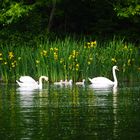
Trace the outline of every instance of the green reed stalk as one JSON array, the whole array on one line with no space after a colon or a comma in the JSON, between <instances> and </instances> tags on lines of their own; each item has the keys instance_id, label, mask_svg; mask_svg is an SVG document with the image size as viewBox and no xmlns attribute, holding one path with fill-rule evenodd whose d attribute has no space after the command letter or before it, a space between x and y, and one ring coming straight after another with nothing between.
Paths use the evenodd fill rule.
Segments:
<instances>
[{"instance_id":1,"label":"green reed stalk","mask_svg":"<svg viewBox=\"0 0 140 140\"><path fill-rule=\"evenodd\" d=\"M0 65L1 63L0 72L1 77L5 81L14 81L22 75L29 75L37 79L42 75L46 75L49 77L49 81L51 82L68 79L73 79L73 81L80 81L83 79L88 79L88 77L93 77L102 75L111 78L112 74L111 69L113 65L117 65L120 69L119 75L119 79L128 80L130 76L132 78L137 79L140 74L139 62L138 55L138 50L133 44L129 43L125 43L124 40L118 40L114 39L110 41L102 42L91 41L87 42L84 39L77 41L73 38L67 37L63 40L57 39L54 41L50 41L47 39L38 39L34 40L34 46L30 45L27 43L21 43L20 47L15 44L17 43L11 43L1 44L0 49Z\"/></svg>"}]
</instances>

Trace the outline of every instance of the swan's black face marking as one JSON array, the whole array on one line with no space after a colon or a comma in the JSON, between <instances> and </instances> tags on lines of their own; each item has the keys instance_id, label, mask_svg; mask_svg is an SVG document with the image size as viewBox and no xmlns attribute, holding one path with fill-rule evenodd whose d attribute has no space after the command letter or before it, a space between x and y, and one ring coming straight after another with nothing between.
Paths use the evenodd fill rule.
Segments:
<instances>
[{"instance_id":1,"label":"swan's black face marking","mask_svg":"<svg viewBox=\"0 0 140 140\"><path fill-rule=\"evenodd\" d=\"M113 66L114 69L119 71L118 66Z\"/></svg>"}]
</instances>

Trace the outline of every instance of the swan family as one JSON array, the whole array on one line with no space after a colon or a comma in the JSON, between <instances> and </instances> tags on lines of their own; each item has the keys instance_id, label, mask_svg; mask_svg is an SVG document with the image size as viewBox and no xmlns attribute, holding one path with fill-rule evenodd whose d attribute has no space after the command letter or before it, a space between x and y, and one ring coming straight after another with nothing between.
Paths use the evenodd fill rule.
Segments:
<instances>
[{"instance_id":1,"label":"swan family","mask_svg":"<svg viewBox=\"0 0 140 140\"><path fill-rule=\"evenodd\" d=\"M64 80L60 80L59 82L54 82L54 85L58 85L62 86L63 85L67 86L68 85L72 85L73 83L72 79L71 78L68 82L67 78L66 80L62 81ZM85 85L85 79L83 79L82 82L75 82L75 85Z\"/></svg>"},{"instance_id":2,"label":"swan family","mask_svg":"<svg viewBox=\"0 0 140 140\"><path fill-rule=\"evenodd\" d=\"M93 87L98 88L102 88L117 87L118 83L116 75L116 70L119 70L117 66L113 66L112 69L112 70L114 81L112 81L109 79L105 77L97 77L90 79L92 78L88 78L91 83ZM35 81L32 77L28 76L22 76L18 79L20 80L16 80L17 84L21 87L27 88L26 87L31 88L38 89L36 88L42 89L43 85L43 80L48 81L48 77L46 76L40 76L39 81ZM69 80L62 81L64 80L60 80L60 82L54 82L54 85L72 85L73 80L72 82L72 80L67 81ZM85 83L85 79L83 79L82 82L77 82L74 84L79 85L84 85Z\"/></svg>"},{"instance_id":3,"label":"swan family","mask_svg":"<svg viewBox=\"0 0 140 140\"><path fill-rule=\"evenodd\" d=\"M68 82L68 80L63 81L63 80L58 81L60 82L54 82L54 85L61 85L59 86L66 85L72 85L72 81L73 82L71 78Z\"/></svg>"}]
</instances>

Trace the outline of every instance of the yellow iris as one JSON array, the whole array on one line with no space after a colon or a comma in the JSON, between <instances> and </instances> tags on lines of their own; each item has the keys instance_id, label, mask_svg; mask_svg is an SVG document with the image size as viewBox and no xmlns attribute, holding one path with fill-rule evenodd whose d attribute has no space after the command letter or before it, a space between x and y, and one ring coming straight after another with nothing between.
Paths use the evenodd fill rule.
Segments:
<instances>
[{"instance_id":1,"label":"yellow iris","mask_svg":"<svg viewBox=\"0 0 140 140\"><path fill-rule=\"evenodd\" d=\"M112 60L112 62L116 63L118 61L114 58L110 59Z\"/></svg>"},{"instance_id":2,"label":"yellow iris","mask_svg":"<svg viewBox=\"0 0 140 140\"><path fill-rule=\"evenodd\" d=\"M50 50L51 51L55 50L51 47Z\"/></svg>"},{"instance_id":3,"label":"yellow iris","mask_svg":"<svg viewBox=\"0 0 140 140\"><path fill-rule=\"evenodd\" d=\"M58 50L59 49L55 47L54 50L55 51L57 52Z\"/></svg>"},{"instance_id":4,"label":"yellow iris","mask_svg":"<svg viewBox=\"0 0 140 140\"><path fill-rule=\"evenodd\" d=\"M4 65L7 65L7 62L4 62Z\"/></svg>"},{"instance_id":5,"label":"yellow iris","mask_svg":"<svg viewBox=\"0 0 140 140\"><path fill-rule=\"evenodd\" d=\"M79 64L76 64L76 71L80 70L79 69Z\"/></svg>"},{"instance_id":6,"label":"yellow iris","mask_svg":"<svg viewBox=\"0 0 140 140\"><path fill-rule=\"evenodd\" d=\"M16 60L12 62L11 65L12 68L16 67L17 63Z\"/></svg>"},{"instance_id":7,"label":"yellow iris","mask_svg":"<svg viewBox=\"0 0 140 140\"><path fill-rule=\"evenodd\" d=\"M47 56L47 51L45 50L44 49L41 53L42 56Z\"/></svg>"},{"instance_id":8,"label":"yellow iris","mask_svg":"<svg viewBox=\"0 0 140 140\"><path fill-rule=\"evenodd\" d=\"M131 60L129 58L127 63L129 67L131 64Z\"/></svg>"},{"instance_id":9,"label":"yellow iris","mask_svg":"<svg viewBox=\"0 0 140 140\"><path fill-rule=\"evenodd\" d=\"M36 60L36 63L39 64L41 62L38 60Z\"/></svg>"},{"instance_id":10,"label":"yellow iris","mask_svg":"<svg viewBox=\"0 0 140 140\"><path fill-rule=\"evenodd\" d=\"M126 44L124 47L124 50L128 50L128 48Z\"/></svg>"},{"instance_id":11,"label":"yellow iris","mask_svg":"<svg viewBox=\"0 0 140 140\"><path fill-rule=\"evenodd\" d=\"M57 60L58 60L58 56L56 52L54 52L54 59Z\"/></svg>"},{"instance_id":12,"label":"yellow iris","mask_svg":"<svg viewBox=\"0 0 140 140\"><path fill-rule=\"evenodd\" d=\"M64 60L62 57L60 60L60 64L61 64L65 61Z\"/></svg>"},{"instance_id":13,"label":"yellow iris","mask_svg":"<svg viewBox=\"0 0 140 140\"><path fill-rule=\"evenodd\" d=\"M88 61L88 65L92 64L90 63L92 62Z\"/></svg>"},{"instance_id":14,"label":"yellow iris","mask_svg":"<svg viewBox=\"0 0 140 140\"><path fill-rule=\"evenodd\" d=\"M91 47L96 47L96 41L92 42L94 41L91 42Z\"/></svg>"},{"instance_id":15,"label":"yellow iris","mask_svg":"<svg viewBox=\"0 0 140 140\"><path fill-rule=\"evenodd\" d=\"M9 55L9 59L12 59L14 56L13 52L9 52L8 57Z\"/></svg>"}]
</instances>

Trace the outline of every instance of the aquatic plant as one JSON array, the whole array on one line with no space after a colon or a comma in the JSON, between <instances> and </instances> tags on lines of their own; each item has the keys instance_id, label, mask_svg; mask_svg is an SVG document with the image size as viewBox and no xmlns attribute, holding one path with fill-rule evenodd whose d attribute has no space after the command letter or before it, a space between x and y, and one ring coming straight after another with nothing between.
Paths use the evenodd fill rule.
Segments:
<instances>
[{"instance_id":1,"label":"aquatic plant","mask_svg":"<svg viewBox=\"0 0 140 140\"><path fill-rule=\"evenodd\" d=\"M54 41L35 39L35 46L30 45L27 43L21 43L20 47L13 43L6 43L0 45L0 74L4 82L5 81L14 81L22 75L29 75L33 77L38 77L41 75L45 75L49 77L50 82L58 81L61 79L73 79L74 82L79 81L83 79L87 79L89 77L93 77L101 75L106 76L110 76L110 70L113 65L118 65L121 72L119 74L119 78L123 78L123 80L127 80L131 78L138 79L140 74L140 70L138 55L138 50L133 44L124 42L124 40L117 40L115 39L110 41L102 42L93 40L91 41L85 41L85 39L77 41L74 38L67 37L63 40L57 39Z\"/></svg>"}]
</instances>

